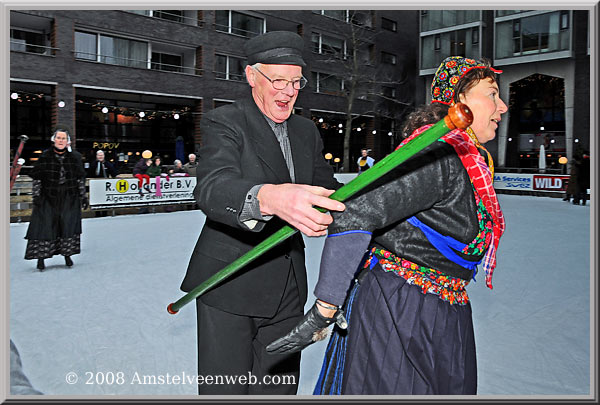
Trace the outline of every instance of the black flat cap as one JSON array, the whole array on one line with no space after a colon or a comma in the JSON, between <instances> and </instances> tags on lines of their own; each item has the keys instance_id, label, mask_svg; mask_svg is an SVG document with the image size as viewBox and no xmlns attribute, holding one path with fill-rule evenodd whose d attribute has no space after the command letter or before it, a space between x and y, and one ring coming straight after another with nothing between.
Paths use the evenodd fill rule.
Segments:
<instances>
[{"instance_id":1,"label":"black flat cap","mask_svg":"<svg viewBox=\"0 0 600 405\"><path fill-rule=\"evenodd\" d=\"M306 65L302 57L303 43L303 39L298 34L288 31L272 31L252 38L245 44L244 49L247 59L248 64L252 65L256 63L271 64L281 64L296 65L304 67Z\"/></svg>"}]
</instances>

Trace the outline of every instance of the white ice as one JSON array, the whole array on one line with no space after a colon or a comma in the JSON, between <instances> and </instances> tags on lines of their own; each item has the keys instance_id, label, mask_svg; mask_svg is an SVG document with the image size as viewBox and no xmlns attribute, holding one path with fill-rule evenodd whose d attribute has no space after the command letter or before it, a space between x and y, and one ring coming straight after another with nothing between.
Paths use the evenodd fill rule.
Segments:
<instances>
[{"instance_id":1,"label":"white ice","mask_svg":"<svg viewBox=\"0 0 600 405\"><path fill-rule=\"evenodd\" d=\"M49 395L196 395L197 386L188 383L140 384L144 376L197 375L195 305L184 306L177 315L168 315L166 305L184 296L179 287L191 253L204 221L201 211L179 211L167 213L83 219L82 254L73 256L74 268L66 268L60 255L46 261L46 271L38 272L35 261L24 261L26 223L10 225L10 335L20 352L24 370L34 387ZM473 308L479 371L479 395L529 396L534 395L590 395L590 298L594 294L590 265L590 206L573 206L557 198L509 195L500 195L499 200L506 216L506 232L500 243L493 291L486 288L482 273L467 287ZM320 369L326 340L304 350L298 394L311 395ZM316 280L323 238L306 238L310 292ZM78 381L69 385L66 380L69 373L76 373ZM215 336L214 344L219 345L219 337ZM315 298L309 295L308 306Z\"/></svg>"}]
</instances>

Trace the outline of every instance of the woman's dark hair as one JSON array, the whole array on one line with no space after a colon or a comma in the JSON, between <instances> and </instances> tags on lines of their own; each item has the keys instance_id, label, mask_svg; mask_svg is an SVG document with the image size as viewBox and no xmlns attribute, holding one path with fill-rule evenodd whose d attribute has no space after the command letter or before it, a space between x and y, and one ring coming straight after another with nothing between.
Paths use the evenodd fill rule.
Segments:
<instances>
[{"instance_id":1,"label":"woman's dark hair","mask_svg":"<svg viewBox=\"0 0 600 405\"><path fill-rule=\"evenodd\" d=\"M412 134L417 129L425 125L435 123L444 118L447 114L449 106L445 104L436 102L434 103L422 105L410 114L405 121L402 128L402 137L406 138Z\"/></svg>"},{"instance_id":2,"label":"woman's dark hair","mask_svg":"<svg viewBox=\"0 0 600 405\"><path fill-rule=\"evenodd\" d=\"M444 118L447 114L449 106L439 102L423 105L419 107L408 116L403 125L402 130L403 139L409 136L417 129L428 124L433 124ZM486 58L479 61L487 67L473 68L466 73L458 82L455 86L453 100L457 104L459 101L459 95L465 93L484 79L490 79L495 82L497 81L497 74L491 68L490 62Z\"/></svg>"}]
</instances>

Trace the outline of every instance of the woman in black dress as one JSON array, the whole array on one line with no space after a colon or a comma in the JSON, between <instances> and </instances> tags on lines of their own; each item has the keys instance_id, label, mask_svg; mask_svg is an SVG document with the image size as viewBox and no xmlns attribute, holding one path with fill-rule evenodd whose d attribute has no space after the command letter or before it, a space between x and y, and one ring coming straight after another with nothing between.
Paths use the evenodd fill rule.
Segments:
<instances>
[{"instance_id":1,"label":"woman in black dress","mask_svg":"<svg viewBox=\"0 0 600 405\"><path fill-rule=\"evenodd\" d=\"M50 258L54 255L64 255L66 266L70 267L74 264L70 256L80 253L81 215L81 208L88 206L85 187L85 173L80 153L70 149L71 140L68 127L59 124L51 138L54 146L44 151L35 164L31 174L33 181L32 187L33 209L31 218L25 238L28 239L25 255L25 260L38 259L37 268L42 272L45 268L44 259Z\"/></svg>"}]
</instances>

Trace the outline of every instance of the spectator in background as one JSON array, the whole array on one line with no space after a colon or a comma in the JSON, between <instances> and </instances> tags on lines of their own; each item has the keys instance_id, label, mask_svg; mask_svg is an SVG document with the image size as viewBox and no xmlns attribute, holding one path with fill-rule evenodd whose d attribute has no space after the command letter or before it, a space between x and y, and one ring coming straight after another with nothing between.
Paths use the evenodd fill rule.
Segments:
<instances>
[{"instance_id":1,"label":"spectator in background","mask_svg":"<svg viewBox=\"0 0 600 405\"><path fill-rule=\"evenodd\" d=\"M146 174L151 177L161 176L162 172L161 160L160 156L156 156L151 160L151 164L147 167Z\"/></svg>"},{"instance_id":2,"label":"spectator in background","mask_svg":"<svg viewBox=\"0 0 600 405\"><path fill-rule=\"evenodd\" d=\"M364 149L361 149L361 156L357 161L358 168L358 172L359 174L363 172L369 168L372 167L375 162L375 161L372 157L368 156L368 151L366 148L362 148Z\"/></svg>"},{"instance_id":3,"label":"spectator in background","mask_svg":"<svg viewBox=\"0 0 600 405\"><path fill-rule=\"evenodd\" d=\"M105 178L116 177L118 173L117 169L115 167L112 163L105 160L105 153L101 150L96 151L96 158L95 162L91 164L88 173L88 178Z\"/></svg>"},{"instance_id":4,"label":"spectator in background","mask_svg":"<svg viewBox=\"0 0 600 405\"><path fill-rule=\"evenodd\" d=\"M96 160L90 166L88 170L88 178L105 178L116 177L118 173L117 169L115 167L112 163L105 160L105 153L101 150L96 151ZM107 215L107 210L95 210L95 217L102 217Z\"/></svg>"},{"instance_id":5,"label":"spectator in background","mask_svg":"<svg viewBox=\"0 0 600 405\"><path fill-rule=\"evenodd\" d=\"M189 162L184 165L184 169L187 174L191 176L196 177L196 167L197 169L196 155L192 153L188 155L189 161Z\"/></svg>"},{"instance_id":6,"label":"spectator in background","mask_svg":"<svg viewBox=\"0 0 600 405\"><path fill-rule=\"evenodd\" d=\"M578 181L581 157L582 154L580 150L576 150L573 155L572 159L569 163L570 165L569 180L567 185L566 194L562 201L570 202L573 197L573 204L575 204L576 206L575 199L578 194Z\"/></svg>"},{"instance_id":7,"label":"spectator in background","mask_svg":"<svg viewBox=\"0 0 600 405\"><path fill-rule=\"evenodd\" d=\"M152 151L146 150L142 153L142 158L137 162L133 169L133 173L134 177L138 178L138 188L140 195L142 192L142 187L144 180L148 187L149 191L149 175L145 173L149 167L152 163L151 159L152 155Z\"/></svg>"},{"instance_id":8,"label":"spectator in background","mask_svg":"<svg viewBox=\"0 0 600 405\"><path fill-rule=\"evenodd\" d=\"M146 172L147 175L155 178L156 186L156 193L155 191L156 196L162 196L161 187L161 177L163 174L162 172L161 160L160 156L155 156L152 161ZM166 180L169 181L169 176L166 174L163 175L167 177Z\"/></svg>"},{"instance_id":9,"label":"spectator in background","mask_svg":"<svg viewBox=\"0 0 600 405\"><path fill-rule=\"evenodd\" d=\"M174 162L174 168L169 170L169 174L187 174L182 164L181 160L177 159Z\"/></svg>"},{"instance_id":10,"label":"spectator in background","mask_svg":"<svg viewBox=\"0 0 600 405\"><path fill-rule=\"evenodd\" d=\"M587 195L587 190L590 186L590 166L589 155L584 151L581 156L575 162L576 170L577 172L576 187L575 186L576 191L573 197L573 205L586 205Z\"/></svg>"}]
</instances>

